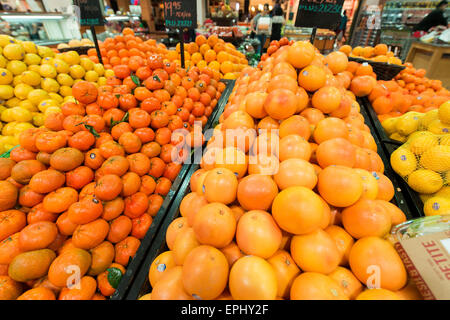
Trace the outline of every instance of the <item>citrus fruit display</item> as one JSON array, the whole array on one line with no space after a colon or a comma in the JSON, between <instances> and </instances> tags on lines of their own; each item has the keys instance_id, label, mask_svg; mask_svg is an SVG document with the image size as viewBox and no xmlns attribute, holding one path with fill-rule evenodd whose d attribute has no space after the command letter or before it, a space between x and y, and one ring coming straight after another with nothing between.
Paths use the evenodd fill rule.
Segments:
<instances>
[{"instance_id":1,"label":"citrus fruit display","mask_svg":"<svg viewBox=\"0 0 450 320\"><path fill-rule=\"evenodd\" d=\"M150 55L147 70L149 77L128 82L123 72L117 72L121 84L97 86L87 81L74 83L72 90L74 100L60 104L61 112L49 114L42 128L28 128L19 135L20 146L12 150L9 159L0 159L0 260L2 283L0 299L91 300L105 299L113 295L127 266L136 253L189 153L187 147L196 147L200 142L193 138L193 132L201 130L225 87L223 83L215 81L206 67L202 73L193 67L187 72L170 64L159 64L159 59ZM81 277L77 282L73 275L74 271ZM78 286L72 286L74 280Z\"/></svg>"},{"instance_id":2,"label":"citrus fruit display","mask_svg":"<svg viewBox=\"0 0 450 320\"><path fill-rule=\"evenodd\" d=\"M172 221L165 232L167 249L155 258L147 272L152 291L143 293L142 300L188 299L247 300L293 299L297 300L402 299L400 293L408 284L407 272L393 245L385 239L393 226L406 220L405 214L390 201L394 195L393 184L384 174L384 165L377 152L377 146L361 114L353 92L348 89L352 78L345 74L348 64L346 54L324 58L308 41L282 45L255 68L247 67L242 70L212 136L207 142L199 168L190 178L190 187L179 206L180 216ZM355 85L358 93L368 90L364 79ZM380 281L375 286L372 267L376 266ZM373 85L372 79L367 86Z\"/></svg>"},{"instance_id":3,"label":"citrus fruit display","mask_svg":"<svg viewBox=\"0 0 450 320\"><path fill-rule=\"evenodd\" d=\"M86 57L80 57L76 51L70 51L62 53L56 53L50 48L37 45L29 41L20 41L6 35L0 35L2 40L0 59L0 99L2 103L0 107L0 127L1 131L0 140L0 154L10 149L18 144L19 134L29 128L39 127L43 126L46 118L50 113L61 112L61 104L73 100L71 87L79 81L86 80L98 85L105 84L107 76L114 76L113 71L105 71L103 65L95 63Z\"/></svg>"},{"instance_id":4,"label":"citrus fruit display","mask_svg":"<svg viewBox=\"0 0 450 320\"><path fill-rule=\"evenodd\" d=\"M57 49L62 49L78 47L93 47L95 46L94 42L89 39L85 38L79 40L77 39L73 39L71 40L67 43L61 43L57 45Z\"/></svg>"},{"instance_id":5,"label":"citrus fruit display","mask_svg":"<svg viewBox=\"0 0 450 320\"><path fill-rule=\"evenodd\" d=\"M376 62L383 62L391 64L402 65L402 61L397 57L395 57L394 52L390 51L387 45L382 43L373 47L371 46L361 47L363 46L357 46L353 48L348 45L344 45L339 48L339 51L344 53L350 57L355 57Z\"/></svg>"},{"instance_id":6,"label":"citrus fruit display","mask_svg":"<svg viewBox=\"0 0 450 320\"><path fill-rule=\"evenodd\" d=\"M184 55L186 68L196 66L201 70L206 67L210 68L221 74L221 78L230 79L236 79L239 73L244 67L248 65L248 62L244 54L238 51L233 44L226 42L213 33L207 38L202 35L198 35L194 42L186 43L184 45ZM168 50L165 57L171 61L175 61L179 64L181 64L181 51L180 44L177 44L175 50Z\"/></svg>"}]
</instances>

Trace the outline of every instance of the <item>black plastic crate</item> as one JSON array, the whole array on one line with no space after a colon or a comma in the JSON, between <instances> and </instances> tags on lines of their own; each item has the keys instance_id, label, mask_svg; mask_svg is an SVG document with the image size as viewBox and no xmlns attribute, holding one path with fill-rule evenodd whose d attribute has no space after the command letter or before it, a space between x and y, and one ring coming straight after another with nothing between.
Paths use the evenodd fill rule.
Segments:
<instances>
[{"instance_id":1,"label":"black plastic crate","mask_svg":"<svg viewBox=\"0 0 450 320\"><path fill-rule=\"evenodd\" d=\"M147 232L146 236L141 240L141 244L134 258L130 261L115 293L111 296L111 300L121 300L126 299L128 292L132 286L144 260L148 256L147 252L153 248L154 242L158 243L157 235L159 230L163 229L168 219L171 215L169 210L174 207L178 208L181 201L184 195L184 191L186 180L188 184L193 171L191 171L193 164L189 163L185 163L182 167L169 192L166 196L160 209L154 218L152 224ZM234 80L223 79L222 81L227 85L220 98L214 110L204 128L203 131L213 128L221 115L235 84Z\"/></svg>"},{"instance_id":2,"label":"black plastic crate","mask_svg":"<svg viewBox=\"0 0 450 320\"><path fill-rule=\"evenodd\" d=\"M348 60L351 61L355 61L359 63L363 63L365 62L371 65L375 74L377 75L377 79L382 80L391 80L399 73L404 69L405 69L405 66L397 65L384 62L378 62L355 57L349 57Z\"/></svg>"}]
</instances>

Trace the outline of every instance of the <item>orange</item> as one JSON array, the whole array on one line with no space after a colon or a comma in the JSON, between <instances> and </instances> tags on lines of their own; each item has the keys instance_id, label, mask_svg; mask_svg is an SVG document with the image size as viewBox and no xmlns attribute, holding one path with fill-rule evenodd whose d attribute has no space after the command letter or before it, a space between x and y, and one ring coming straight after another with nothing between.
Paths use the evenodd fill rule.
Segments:
<instances>
[{"instance_id":1,"label":"orange","mask_svg":"<svg viewBox=\"0 0 450 320\"><path fill-rule=\"evenodd\" d=\"M176 266L173 256L173 252L171 251L166 251L157 256L153 262L152 263L150 267L148 276L151 286L154 287L159 280L167 271Z\"/></svg>"},{"instance_id":2,"label":"orange","mask_svg":"<svg viewBox=\"0 0 450 320\"><path fill-rule=\"evenodd\" d=\"M300 136L295 134L291 134L284 137L280 140L279 145L279 157L280 161L285 161L285 160L294 158L299 159L309 160L311 153L311 148L308 142L304 138Z\"/></svg>"},{"instance_id":3,"label":"orange","mask_svg":"<svg viewBox=\"0 0 450 320\"><path fill-rule=\"evenodd\" d=\"M202 190L208 202L219 202L224 204L228 204L233 202L236 198L238 183L237 177L231 170L224 168L214 168L207 173L204 179L202 189L197 190L201 192Z\"/></svg>"},{"instance_id":4,"label":"orange","mask_svg":"<svg viewBox=\"0 0 450 320\"><path fill-rule=\"evenodd\" d=\"M295 114L297 108L298 100L295 93L287 89L279 88L275 89L269 93L264 103L264 108L268 115L274 119L279 120L286 119Z\"/></svg>"},{"instance_id":5,"label":"orange","mask_svg":"<svg viewBox=\"0 0 450 320\"><path fill-rule=\"evenodd\" d=\"M372 174L375 178L377 182L378 186L378 191L377 196L376 198L380 200L390 201L394 196L395 192L394 187L390 179L383 174L379 172L372 172Z\"/></svg>"},{"instance_id":6,"label":"orange","mask_svg":"<svg viewBox=\"0 0 450 320\"><path fill-rule=\"evenodd\" d=\"M248 94L247 94L245 98L245 111L254 118L258 118L259 119L263 118L268 115L264 108L264 103L267 96L267 92L253 92Z\"/></svg>"},{"instance_id":7,"label":"orange","mask_svg":"<svg viewBox=\"0 0 450 320\"><path fill-rule=\"evenodd\" d=\"M352 247L354 243L354 240L350 234L345 230L341 227L336 225L330 225L323 230L330 235L333 240L334 240L338 250L341 254L342 257L340 261L339 265L346 266L348 265L348 258Z\"/></svg>"},{"instance_id":8,"label":"orange","mask_svg":"<svg viewBox=\"0 0 450 320\"><path fill-rule=\"evenodd\" d=\"M300 69L305 67L310 64L313 60L315 56L315 49L313 45L309 42L303 41L298 41L291 45L287 51L287 61L293 66Z\"/></svg>"},{"instance_id":9,"label":"orange","mask_svg":"<svg viewBox=\"0 0 450 320\"><path fill-rule=\"evenodd\" d=\"M233 147L226 147L225 149L221 149L217 151L215 158L215 168L224 168L228 169L234 173L238 178L242 178L245 174L247 172L248 162L247 158L244 152L243 152L237 148Z\"/></svg>"},{"instance_id":10,"label":"orange","mask_svg":"<svg viewBox=\"0 0 450 320\"><path fill-rule=\"evenodd\" d=\"M315 92L313 96L311 101L313 106L314 107L327 114L332 112L338 109L341 103L342 97L340 91L336 87L332 86L324 86Z\"/></svg>"},{"instance_id":11,"label":"orange","mask_svg":"<svg viewBox=\"0 0 450 320\"><path fill-rule=\"evenodd\" d=\"M373 175L371 173L364 169L354 169L354 171L360 175L363 185L363 192L360 199L369 199L373 200L377 198L378 190L378 185L377 181Z\"/></svg>"},{"instance_id":12,"label":"orange","mask_svg":"<svg viewBox=\"0 0 450 320\"><path fill-rule=\"evenodd\" d=\"M299 275L294 281L291 288L290 295L291 300L347 300L349 299L339 284L329 276L314 272L306 272Z\"/></svg>"},{"instance_id":13,"label":"orange","mask_svg":"<svg viewBox=\"0 0 450 320\"><path fill-rule=\"evenodd\" d=\"M359 281L353 274L351 271L346 268L341 267L337 267L334 271L329 274L329 277L336 281L343 290L346 295L353 300L362 292L363 288L362 284Z\"/></svg>"},{"instance_id":14,"label":"orange","mask_svg":"<svg viewBox=\"0 0 450 320\"><path fill-rule=\"evenodd\" d=\"M305 140L309 140L311 129L310 131L309 123L307 119L299 115L294 115L282 121L279 127L279 135L281 139L289 135L294 134L298 135L304 138Z\"/></svg>"},{"instance_id":15,"label":"orange","mask_svg":"<svg viewBox=\"0 0 450 320\"><path fill-rule=\"evenodd\" d=\"M272 205L272 215L279 226L284 230L294 234L303 234L311 232L319 228L322 221L324 208L320 197L308 188L300 186L296 186L294 187L290 187L282 191L276 196Z\"/></svg>"},{"instance_id":16,"label":"orange","mask_svg":"<svg viewBox=\"0 0 450 320\"><path fill-rule=\"evenodd\" d=\"M338 165L345 166L350 168L354 166L356 161L356 151L354 146L349 141L342 138L333 138L320 143L316 150L316 156L318 164L323 168L325 168L331 165Z\"/></svg>"},{"instance_id":17,"label":"orange","mask_svg":"<svg viewBox=\"0 0 450 320\"><path fill-rule=\"evenodd\" d=\"M274 180L270 177L266 175L258 174L250 174L239 181L237 192L237 198L239 202L243 209L248 210L269 210L272 204L273 200L278 193L278 189L277 185Z\"/></svg>"},{"instance_id":18,"label":"orange","mask_svg":"<svg viewBox=\"0 0 450 320\"><path fill-rule=\"evenodd\" d=\"M290 289L295 278L299 275L301 271L295 263L291 256L287 251L283 250L278 250L275 254L268 259L267 260L271 265L275 271L277 279L277 296L285 299L289 298L290 293Z\"/></svg>"},{"instance_id":19,"label":"orange","mask_svg":"<svg viewBox=\"0 0 450 320\"><path fill-rule=\"evenodd\" d=\"M348 59L345 53L343 53L339 51L334 51L336 52L332 52L325 57L325 61L328 68L334 73L332 74L337 74L346 70L348 65Z\"/></svg>"},{"instance_id":20,"label":"orange","mask_svg":"<svg viewBox=\"0 0 450 320\"><path fill-rule=\"evenodd\" d=\"M315 142L319 144L326 140L337 138L342 138L347 139L349 132L348 128L345 122L342 119L330 117L322 120L318 121L314 130L313 135Z\"/></svg>"},{"instance_id":21,"label":"orange","mask_svg":"<svg viewBox=\"0 0 450 320\"><path fill-rule=\"evenodd\" d=\"M302 159L291 158L293 159L288 159L281 162L279 168L278 172L274 175L274 179L279 188L283 190L289 187L298 186L302 186L312 190L316 185L318 179L314 168L312 164Z\"/></svg>"},{"instance_id":22,"label":"orange","mask_svg":"<svg viewBox=\"0 0 450 320\"><path fill-rule=\"evenodd\" d=\"M402 210L400 208L393 204L385 200L376 200L377 203L383 206L386 211L390 216L391 218L391 222L393 226L402 223L406 221L406 217Z\"/></svg>"},{"instance_id":23,"label":"orange","mask_svg":"<svg viewBox=\"0 0 450 320\"><path fill-rule=\"evenodd\" d=\"M186 292L183 286L182 266L177 266L168 270L155 285L152 290L151 295L151 300L193 300L193 297Z\"/></svg>"},{"instance_id":24,"label":"orange","mask_svg":"<svg viewBox=\"0 0 450 320\"><path fill-rule=\"evenodd\" d=\"M383 289L379 288L381 289L368 289L364 291L356 297L356 300L401 300L401 299L396 293L389 290Z\"/></svg>"},{"instance_id":25,"label":"orange","mask_svg":"<svg viewBox=\"0 0 450 320\"><path fill-rule=\"evenodd\" d=\"M315 65L311 65L301 70L298 76L298 81L300 86L306 90L311 92L319 89L325 85L326 79L326 74L323 69Z\"/></svg>"}]
</instances>

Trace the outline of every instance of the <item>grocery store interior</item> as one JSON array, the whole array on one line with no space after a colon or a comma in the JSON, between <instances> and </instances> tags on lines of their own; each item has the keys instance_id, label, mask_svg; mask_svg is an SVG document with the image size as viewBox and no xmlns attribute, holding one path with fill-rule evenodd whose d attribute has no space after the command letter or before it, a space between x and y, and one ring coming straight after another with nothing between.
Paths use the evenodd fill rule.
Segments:
<instances>
[{"instance_id":1,"label":"grocery store interior","mask_svg":"<svg viewBox=\"0 0 450 320\"><path fill-rule=\"evenodd\" d=\"M450 258L450 7L447 0L91 0L0 0L0 300L450 300L450 280L446 263Z\"/></svg>"}]
</instances>

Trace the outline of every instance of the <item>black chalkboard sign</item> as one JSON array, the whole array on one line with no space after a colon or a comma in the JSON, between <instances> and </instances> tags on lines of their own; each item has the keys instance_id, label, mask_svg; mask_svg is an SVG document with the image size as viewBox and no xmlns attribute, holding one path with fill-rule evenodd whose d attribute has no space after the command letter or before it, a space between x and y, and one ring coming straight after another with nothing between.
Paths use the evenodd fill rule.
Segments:
<instances>
[{"instance_id":1,"label":"black chalkboard sign","mask_svg":"<svg viewBox=\"0 0 450 320\"><path fill-rule=\"evenodd\" d=\"M197 27L197 0L164 0L164 14L165 24L166 28L185 28L192 29Z\"/></svg>"},{"instance_id":2,"label":"black chalkboard sign","mask_svg":"<svg viewBox=\"0 0 450 320\"><path fill-rule=\"evenodd\" d=\"M341 17L341 13L343 5L344 0L300 0L295 23L295 27L312 27L329 29L334 30L339 26Z\"/></svg>"},{"instance_id":3,"label":"black chalkboard sign","mask_svg":"<svg viewBox=\"0 0 450 320\"><path fill-rule=\"evenodd\" d=\"M101 5L100 0L73 0L73 4L80 8L80 24L83 26L103 26L104 24L103 10L103 6Z\"/></svg>"}]
</instances>

